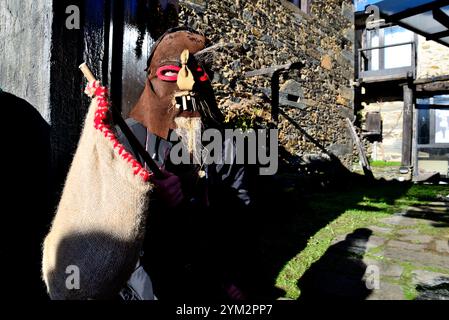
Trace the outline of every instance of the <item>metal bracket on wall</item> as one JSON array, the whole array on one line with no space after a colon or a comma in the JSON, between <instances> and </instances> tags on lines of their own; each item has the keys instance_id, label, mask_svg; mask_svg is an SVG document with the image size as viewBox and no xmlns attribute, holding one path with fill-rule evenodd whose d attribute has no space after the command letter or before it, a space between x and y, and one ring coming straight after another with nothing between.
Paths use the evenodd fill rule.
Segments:
<instances>
[{"instance_id":1,"label":"metal bracket on wall","mask_svg":"<svg viewBox=\"0 0 449 320\"><path fill-rule=\"evenodd\" d=\"M274 66L257 70L252 71L245 73L245 77L249 77L263 75L271 75L271 118L276 128L278 124L280 95L279 80L281 74L288 72L292 70L296 70L300 71L305 65L301 62L295 62L282 65ZM295 105L295 107L302 108L302 106L297 102L298 106ZM284 93L282 96L285 97ZM287 103L290 105L292 103Z\"/></svg>"}]
</instances>

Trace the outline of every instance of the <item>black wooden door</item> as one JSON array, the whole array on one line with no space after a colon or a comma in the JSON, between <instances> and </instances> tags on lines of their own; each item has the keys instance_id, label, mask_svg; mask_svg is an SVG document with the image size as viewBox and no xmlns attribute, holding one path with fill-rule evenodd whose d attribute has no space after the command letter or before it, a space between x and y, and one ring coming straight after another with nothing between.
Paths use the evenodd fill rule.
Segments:
<instances>
[{"instance_id":1,"label":"black wooden door","mask_svg":"<svg viewBox=\"0 0 449 320\"><path fill-rule=\"evenodd\" d=\"M177 15L173 14L174 6L167 6L167 0L85 0L86 16L84 40L86 44L84 54L85 60L101 75L103 83L110 87L112 101L116 107L120 109L125 118L143 90L146 76L145 70L148 57L155 40L168 28L177 25Z\"/></svg>"},{"instance_id":2,"label":"black wooden door","mask_svg":"<svg viewBox=\"0 0 449 320\"><path fill-rule=\"evenodd\" d=\"M84 80L78 66L85 61L99 80L110 89L111 101L122 113L125 118L138 98L144 86L146 62L152 46L157 38L168 28L177 25L176 6L167 6L167 3L176 3L176 0L59 0L53 2L53 14L50 89L52 161L55 178L59 186L63 183L77 145L84 120L90 101L83 93ZM66 28L67 8L74 5L80 9L81 22L79 30Z\"/></svg>"}]
</instances>

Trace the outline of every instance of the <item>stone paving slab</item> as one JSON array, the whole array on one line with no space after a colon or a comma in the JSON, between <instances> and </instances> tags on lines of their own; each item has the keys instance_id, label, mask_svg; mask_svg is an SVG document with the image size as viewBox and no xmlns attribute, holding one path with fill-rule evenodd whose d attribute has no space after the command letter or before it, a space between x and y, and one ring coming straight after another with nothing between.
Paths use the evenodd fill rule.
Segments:
<instances>
[{"instance_id":1,"label":"stone paving slab","mask_svg":"<svg viewBox=\"0 0 449 320\"><path fill-rule=\"evenodd\" d=\"M418 284L422 284L432 286L438 285L442 283L449 283L449 274L446 274L434 272L423 270L416 270L412 271L412 283L416 285Z\"/></svg>"},{"instance_id":2,"label":"stone paving slab","mask_svg":"<svg viewBox=\"0 0 449 320\"><path fill-rule=\"evenodd\" d=\"M364 232L355 231L351 234L339 235L333 240L332 245L318 263L312 265L313 272L308 271L309 275L304 280L304 285L312 294L312 298L314 292L324 297L336 297L359 298L371 300L404 300L405 296L401 285L414 286L419 300L449 300L449 274L421 270L421 268L436 268L449 271L449 236L442 233L438 235L422 234L417 226L428 225L436 228L435 224L440 220L439 215L445 217L445 213L448 208L448 204L437 203L425 207L413 208L403 214L399 214L378 220L388 226L378 226L374 225L364 228ZM371 290L366 287L368 277L372 275L373 265L378 268L379 274L380 288ZM404 275L404 268L400 263L410 263L413 269L411 283ZM368 252L376 248L380 249L372 252Z\"/></svg>"},{"instance_id":3,"label":"stone paving slab","mask_svg":"<svg viewBox=\"0 0 449 320\"><path fill-rule=\"evenodd\" d=\"M433 272L422 270L414 270L412 273L412 281L415 286L418 293L417 300L449 300L449 274L445 274Z\"/></svg>"},{"instance_id":4,"label":"stone paving slab","mask_svg":"<svg viewBox=\"0 0 449 320\"><path fill-rule=\"evenodd\" d=\"M402 241L395 240L391 240L387 243L386 247L397 248L415 251L420 251L424 250L427 246L423 244L415 244Z\"/></svg>"},{"instance_id":5,"label":"stone paving slab","mask_svg":"<svg viewBox=\"0 0 449 320\"><path fill-rule=\"evenodd\" d=\"M436 240L435 243L436 247L436 251L443 253L445 253L449 254L449 240ZM449 266L448 267L449 269Z\"/></svg>"},{"instance_id":6,"label":"stone paving slab","mask_svg":"<svg viewBox=\"0 0 449 320\"><path fill-rule=\"evenodd\" d=\"M449 265L449 256L436 254L432 252L427 252L422 250L418 251L411 250L405 247L391 247L386 247L383 253L383 256L392 259L408 262L422 266L445 268L447 269Z\"/></svg>"},{"instance_id":7,"label":"stone paving slab","mask_svg":"<svg viewBox=\"0 0 449 320\"><path fill-rule=\"evenodd\" d=\"M402 229L395 231L396 234L401 235L406 235L417 234L420 232L416 229Z\"/></svg>"},{"instance_id":8,"label":"stone paving slab","mask_svg":"<svg viewBox=\"0 0 449 320\"><path fill-rule=\"evenodd\" d=\"M404 269L402 266L395 264L384 264L382 268L381 269L381 276L385 276L395 278L400 278L402 274Z\"/></svg>"},{"instance_id":9,"label":"stone paving slab","mask_svg":"<svg viewBox=\"0 0 449 320\"><path fill-rule=\"evenodd\" d=\"M369 229L376 233L387 234L388 234L392 233L392 229L390 228L375 226L370 226L366 228Z\"/></svg>"},{"instance_id":10,"label":"stone paving slab","mask_svg":"<svg viewBox=\"0 0 449 320\"><path fill-rule=\"evenodd\" d=\"M409 235L399 238L400 241L408 241L415 242L423 244L426 244L431 242L435 239L433 237L428 235L412 234L413 235Z\"/></svg>"},{"instance_id":11,"label":"stone paving slab","mask_svg":"<svg viewBox=\"0 0 449 320\"><path fill-rule=\"evenodd\" d=\"M385 282L381 282L380 284L380 288L378 289L374 289L371 293L367 298L367 300L404 300L404 296L402 288L398 285Z\"/></svg>"},{"instance_id":12,"label":"stone paving slab","mask_svg":"<svg viewBox=\"0 0 449 320\"><path fill-rule=\"evenodd\" d=\"M384 261L367 258L364 258L363 261L364 262L366 266L371 266L373 265L379 267L380 277L400 278L403 272L404 268L398 264L390 263Z\"/></svg>"},{"instance_id":13,"label":"stone paving slab","mask_svg":"<svg viewBox=\"0 0 449 320\"><path fill-rule=\"evenodd\" d=\"M416 225L416 219L406 217L402 216L395 216L391 217L388 217L380 220L382 222L393 225L400 226L411 226Z\"/></svg>"}]
</instances>

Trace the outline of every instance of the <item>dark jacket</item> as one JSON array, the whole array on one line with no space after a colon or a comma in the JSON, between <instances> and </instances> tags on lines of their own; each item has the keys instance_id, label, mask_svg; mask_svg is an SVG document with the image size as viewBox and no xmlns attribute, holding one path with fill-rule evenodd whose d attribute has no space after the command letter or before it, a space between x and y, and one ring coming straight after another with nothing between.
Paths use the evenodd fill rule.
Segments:
<instances>
[{"instance_id":1,"label":"dark jacket","mask_svg":"<svg viewBox=\"0 0 449 320\"><path fill-rule=\"evenodd\" d=\"M211 164L200 167L196 165L173 165L167 155L174 144L147 131L144 126L132 119L126 119L127 123L133 133L158 165L180 177L183 191L187 201L177 208L170 209L159 203L156 193L150 203L150 215L147 221L147 228L142 260L143 266L152 279L156 296L171 299L176 298L197 297L202 299L212 297L214 292L219 294L220 288L231 276L232 272L230 262L237 253L239 245L237 240L239 232L244 232L243 222L251 204L250 194L248 190L248 177L244 166L235 164ZM144 165L143 160L131 146L122 132L117 128L119 141ZM223 141L223 154L227 154L225 149L231 147L231 141ZM197 170L204 170L205 174L203 178L198 177Z\"/></svg>"}]
</instances>

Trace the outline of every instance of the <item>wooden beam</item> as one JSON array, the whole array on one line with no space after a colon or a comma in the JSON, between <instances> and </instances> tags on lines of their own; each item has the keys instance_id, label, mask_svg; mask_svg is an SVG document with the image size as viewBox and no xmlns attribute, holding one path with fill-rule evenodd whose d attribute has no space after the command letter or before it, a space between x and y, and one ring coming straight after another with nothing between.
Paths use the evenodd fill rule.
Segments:
<instances>
[{"instance_id":1,"label":"wooden beam","mask_svg":"<svg viewBox=\"0 0 449 320\"><path fill-rule=\"evenodd\" d=\"M356 145L359 155L360 163L362 166L365 175L370 178L373 178L373 174L363 146L358 135L354 126L349 118L346 118L346 122L350 131L351 136L353 140Z\"/></svg>"},{"instance_id":2,"label":"wooden beam","mask_svg":"<svg viewBox=\"0 0 449 320\"><path fill-rule=\"evenodd\" d=\"M416 86L416 91L419 92L437 92L435 91L441 92L448 91L449 93L449 81L445 81L443 82L438 82L428 83L417 85Z\"/></svg>"},{"instance_id":3,"label":"wooden beam","mask_svg":"<svg viewBox=\"0 0 449 320\"><path fill-rule=\"evenodd\" d=\"M412 179L415 179L418 175L419 171L418 166L418 122L418 111L415 111L413 115L412 139L412 157L411 161L413 169L412 170Z\"/></svg>"},{"instance_id":4,"label":"wooden beam","mask_svg":"<svg viewBox=\"0 0 449 320\"><path fill-rule=\"evenodd\" d=\"M404 85L403 88L404 103L403 110L403 119L402 142L402 156L401 165L405 167L410 167L412 163L411 161L412 149L413 125L413 88L409 85Z\"/></svg>"},{"instance_id":5,"label":"wooden beam","mask_svg":"<svg viewBox=\"0 0 449 320\"><path fill-rule=\"evenodd\" d=\"M379 70L375 70L363 71L359 72L359 78L364 82L369 82L390 81L402 79L413 78L414 73L413 66L403 67L387 69Z\"/></svg>"},{"instance_id":6,"label":"wooden beam","mask_svg":"<svg viewBox=\"0 0 449 320\"><path fill-rule=\"evenodd\" d=\"M437 76L429 78L415 80L414 83L414 84L418 85L419 84L431 83L433 82L444 81L449 80L449 75L443 75L441 76Z\"/></svg>"}]
</instances>

